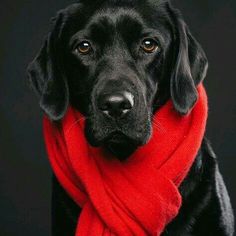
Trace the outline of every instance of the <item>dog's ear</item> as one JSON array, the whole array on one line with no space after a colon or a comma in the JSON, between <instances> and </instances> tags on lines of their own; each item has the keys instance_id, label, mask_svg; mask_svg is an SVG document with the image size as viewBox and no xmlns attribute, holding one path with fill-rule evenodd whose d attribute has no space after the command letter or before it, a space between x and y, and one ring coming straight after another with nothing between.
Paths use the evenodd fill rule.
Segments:
<instances>
[{"instance_id":1,"label":"dog's ear","mask_svg":"<svg viewBox=\"0 0 236 236\"><path fill-rule=\"evenodd\" d=\"M39 97L40 106L47 115L53 120L58 120L62 118L66 111L68 106L69 100L68 86L62 62L63 56L61 55L62 49L61 39L62 35L63 15L62 11L52 20L52 30L47 36L42 47L37 55L33 61L29 64L28 69L28 73L29 81L30 85Z\"/></svg>"},{"instance_id":2,"label":"dog's ear","mask_svg":"<svg viewBox=\"0 0 236 236\"><path fill-rule=\"evenodd\" d=\"M205 54L201 46L191 34L187 26L183 20L179 12L175 9L168 3L169 12L173 22L172 26L173 40L173 48L172 46L173 54L172 73L171 77L170 86L170 92L173 103L176 110L181 114L186 114L193 107L197 100L198 96L196 86L205 78L208 66L208 62Z\"/></svg>"}]
</instances>

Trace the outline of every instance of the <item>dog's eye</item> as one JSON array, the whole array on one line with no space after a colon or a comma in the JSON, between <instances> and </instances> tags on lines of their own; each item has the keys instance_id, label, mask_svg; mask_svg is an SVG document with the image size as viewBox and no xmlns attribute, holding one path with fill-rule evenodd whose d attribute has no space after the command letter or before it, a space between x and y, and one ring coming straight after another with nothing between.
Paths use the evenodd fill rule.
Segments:
<instances>
[{"instance_id":1,"label":"dog's eye","mask_svg":"<svg viewBox=\"0 0 236 236\"><path fill-rule=\"evenodd\" d=\"M147 53L151 53L156 52L159 48L159 46L157 42L153 39L145 39L142 41L141 48Z\"/></svg>"},{"instance_id":2,"label":"dog's eye","mask_svg":"<svg viewBox=\"0 0 236 236\"><path fill-rule=\"evenodd\" d=\"M91 44L87 41L83 41L79 43L75 49L75 53L86 55L86 54L90 53L92 49Z\"/></svg>"}]
</instances>

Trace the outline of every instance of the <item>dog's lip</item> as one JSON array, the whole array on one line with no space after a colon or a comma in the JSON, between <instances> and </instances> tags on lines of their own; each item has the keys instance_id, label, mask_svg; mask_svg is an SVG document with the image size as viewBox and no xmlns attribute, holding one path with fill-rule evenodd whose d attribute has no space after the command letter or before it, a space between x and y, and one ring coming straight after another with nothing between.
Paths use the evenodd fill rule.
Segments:
<instances>
[{"instance_id":1,"label":"dog's lip","mask_svg":"<svg viewBox=\"0 0 236 236\"><path fill-rule=\"evenodd\" d=\"M122 132L119 131L111 133L105 140L107 141L103 142L103 147L106 149L120 160L124 160L129 157L132 152L139 146L137 141L124 134L123 132ZM121 151L120 153L120 150L123 150L123 152Z\"/></svg>"},{"instance_id":2,"label":"dog's lip","mask_svg":"<svg viewBox=\"0 0 236 236\"><path fill-rule=\"evenodd\" d=\"M103 140L103 144L107 145L122 144L129 143L129 145L136 145L136 146L140 145L140 142L130 137L121 131L115 131L111 133Z\"/></svg>"},{"instance_id":3,"label":"dog's lip","mask_svg":"<svg viewBox=\"0 0 236 236\"><path fill-rule=\"evenodd\" d=\"M122 132L120 131L115 131L111 133L104 139L104 143L119 143L124 141L125 139L126 141L130 138Z\"/></svg>"}]
</instances>

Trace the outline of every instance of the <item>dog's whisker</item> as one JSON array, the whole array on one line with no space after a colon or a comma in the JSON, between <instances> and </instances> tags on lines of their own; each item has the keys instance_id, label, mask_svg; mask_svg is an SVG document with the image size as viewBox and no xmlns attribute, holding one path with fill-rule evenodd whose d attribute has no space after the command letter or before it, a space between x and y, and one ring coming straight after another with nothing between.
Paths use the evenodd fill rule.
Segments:
<instances>
[{"instance_id":1,"label":"dog's whisker","mask_svg":"<svg viewBox=\"0 0 236 236\"><path fill-rule=\"evenodd\" d=\"M154 123L153 124L152 123L153 127L160 131L162 131L161 127Z\"/></svg>"},{"instance_id":2,"label":"dog's whisker","mask_svg":"<svg viewBox=\"0 0 236 236\"><path fill-rule=\"evenodd\" d=\"M82 117L78 119L64 132L67 134L73 129L71 128L74 128L76 124L78 124L81 120L85 120L86 118L87 117Z\"/></svg>"},{"instance_id":3,"label":"dog's whisker","mask_svg":"<svg viewBox=\"0 0 236 236\"><path fill-rule=\"evenodd\" d=\"M162 125L158 119L157 121L157 118L152 115L152 122L153 126L157 128L157 129L161 131L165 131L164 127Z\"/></svg>"}]
</instances>

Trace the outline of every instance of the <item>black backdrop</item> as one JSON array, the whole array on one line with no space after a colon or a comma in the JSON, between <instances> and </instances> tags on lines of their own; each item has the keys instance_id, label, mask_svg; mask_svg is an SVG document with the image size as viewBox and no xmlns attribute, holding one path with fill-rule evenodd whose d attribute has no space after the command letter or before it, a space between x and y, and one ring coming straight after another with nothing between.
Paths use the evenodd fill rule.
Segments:
<instances>
[{"instance_id":1,"label":"black backdrop","mask_svg":"<svg viewBox=\"0 0 236 236\"><path fill-rule=\"evenodd\" d=\"M50 179L51 173L45 152L41 128L41 120L42 114L39 109L36 98L28 88L26 81L26 66L39 48L43 38L49 27L49 18L54 15L56 11L71 3L71 1L61 0L10 0L1 0L0 5L0 235L6 236L27 235L41 236L50 235L50 188L51 184ZM236 60L236 0L173 0L174 4L180 8L193 33L201 43L207 54L210 64L209 72L205 83L208 93L210 106L207 133L217 154L222 172L231 197L232 204L236 209L236 109L235 102L236 80L235 76Z\"/></svg>"}]
</instances>

